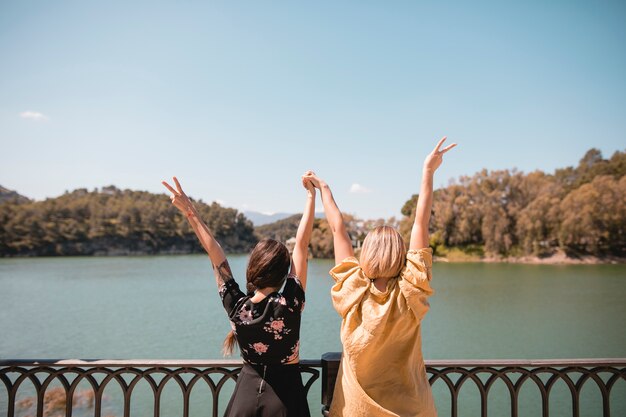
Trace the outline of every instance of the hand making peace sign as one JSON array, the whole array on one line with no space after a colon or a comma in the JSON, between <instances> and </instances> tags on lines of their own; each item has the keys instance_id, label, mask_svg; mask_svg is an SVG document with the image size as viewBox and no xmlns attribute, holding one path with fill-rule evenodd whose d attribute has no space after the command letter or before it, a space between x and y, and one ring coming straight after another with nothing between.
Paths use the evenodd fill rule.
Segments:
<instances>
[{"instance_id":1,"label":"hand making peace sign","mask_svg":"<svg viewBox=\"0 0 626 417\"><path fill-rule=\"evenodd\" d=\"M185 193L176 177L173 177L173 180L176 186L176 189L170 186L166 181L162 181L162 183L172 194L170 198L174 206L180 210L184 214L189 217L190 215L194 214L195 209L190 199Z\"/></svg>"},{"instance_id":2,"label":"hand making peace sign","mask_svg":"<svg viewBox=\"0 0 626 417\"><path fill-rule=\"evenodd\" d=\"M447 138L445 135L438 143L435 148L426 158L424 162L424 169L433 172L442 164L443 159L443 155L457 145L456 143L449 145L440 151L440 148L444 142Z\"/></svg>"}]
</instances>

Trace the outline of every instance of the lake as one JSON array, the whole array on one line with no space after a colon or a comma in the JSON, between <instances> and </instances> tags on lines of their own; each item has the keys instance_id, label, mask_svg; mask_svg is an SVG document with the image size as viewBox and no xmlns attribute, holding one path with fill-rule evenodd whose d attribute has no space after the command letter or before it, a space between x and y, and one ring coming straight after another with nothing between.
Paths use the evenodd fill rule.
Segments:
<instances>
[{"instance_id":1,"label":"lake","mask_svg":"<svg viewBox=\"0 0 626 417\"><path fill-rule=\"evenodd\" d=\"M221 357L221 345L229 325L218 296L209 260L205 255L178 256L41 258L0 259L0 358L208 359ZM432 283L436 293L431 299L431 310L423 323L423 350L425 359L526 359L626 357L626 265L568 265L560 266L474 263L435 263ZM317 359L325 352L342 350L339 339L340 318L332 308L329 295L332 280L327 272L334 264L329 260L311 260L309 268L307 299L301 334L301 358ZM242 285L245 281L246 255L233 255L228 257L235 277ZM319 395L311 395L312 415L319 415ZM621 397L626 398L626 382L616 385ZM7 405L0 402L0 414ZM317 384L311 391L320 391Z\"/></svg>"}]
</instances>

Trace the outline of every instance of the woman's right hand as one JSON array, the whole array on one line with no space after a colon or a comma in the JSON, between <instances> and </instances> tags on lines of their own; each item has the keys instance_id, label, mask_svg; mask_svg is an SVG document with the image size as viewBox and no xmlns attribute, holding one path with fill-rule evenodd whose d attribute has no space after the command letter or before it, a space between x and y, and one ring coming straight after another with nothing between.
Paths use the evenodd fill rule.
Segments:
<instances>
[{"instance_id":1,"label":"woman's right hand","mask_svg":"<svg viewBox=\"0 0 626 417\"><path fill-rule=\"evenodd\" d=\"M189 217L195 213L195 209L192 202L182 189L180 184L176 177L173 177L173 179L177 189L175 189L169 185L166 181L162 181L162 183L172 194L170 197L172 204L184 214Z\"/></svg>"},{"instance_id":2,"label":"woman's right hand","mask_svg":"<svg viewBox=\"0 0 626 417\"><path fill-rule=\"evenodd\" d=\"M453 148L458 144L454 143L449 145L443 149L440 149L447 137L444 136L438 143L434 149L426 158L424 162L424 170L433 173L442 163L444 154Z\"/></svg>"}]
</instances>

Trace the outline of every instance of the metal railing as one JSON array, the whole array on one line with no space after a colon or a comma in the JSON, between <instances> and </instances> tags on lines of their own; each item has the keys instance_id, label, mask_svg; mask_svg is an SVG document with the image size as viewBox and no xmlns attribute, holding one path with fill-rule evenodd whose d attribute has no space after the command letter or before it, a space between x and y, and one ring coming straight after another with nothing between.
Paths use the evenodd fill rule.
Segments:
<instances>
[{"instance_id":1,"label":"metal railing","mask_svg":"<svg viewBox=\"0 0 626 417\"><path fill-rule=\"evenodd\" d=\"M480 403L481 417L488 416L488 395L497 382L502 382L508 391L511 417L518 417L520 408L519 399L522 388L530 385L538 390L541 398L541 416L546 417L550 415L550 397L557 383L565 383L571 402L564 407L571 407L572 416L577 417L581 415L581 393L591 385L595 385L599 389L602 405L602 415L607 417L611 416L611 393L616 383L621 379L626 381L626 359L571 359L567 360L521 360L433 361L427 362L427 372L430 376L429 381L431 386L442 380L451 392L451 417L457 417L459 410L459 392L465 384L474 383L480 394ZM622 399L626 399L626 385L620 393ZM626 407L623 411L626 417Z\"/></svg>"},{"instance_id":2,"label":"metal railing","mask_svg":"<svg viewBox=\"0 0 626 417\"><path fill-rule=\"evenodd\" d=\"M229 380L235 381L241 369L242 364L241 360L5 360L0 362L0 379L6 388L7 394L7 417L16 417L16 406L19 402L17 395L24 381L30 381L35 389L34 396L28 397L32 401L25 401L22 397L21 402L36 405L36 416L41 417L51 414L50 410L64 409L61 415L70 416L75 405L83 400L77 397L78 385L85 381L90 385L89 399L94 410L93 415L101 417L104 392L112 384L118 384L121 389L123 397L123 417L130 417L132 393L139 382L146 381L152 391L153 399L154 417L161 416L161 400L165 387L172 382L179 387L182 394L183 404L181 415L185 417L189 416L191 393L198 382L203 382L209 388L212 398L212 416L218 416L220 404L220 393ZM320 360L301 360L300 366L307 395L311 386L319 377ZM52 382L61 385L54 390L62 389L61 394L49 399L46 395ZM46 400L58 402L54 407L47 406Z\"/></svg>"},{"instance_id":3,"label":"metal railing","mask_svg":"<svg viewBox=\"0 0 626 417\"><path fill-rule=\"evenodd\" d=\"M152 391L151 401L155 417L160 417L163 393L168 384L178 386L182 395L182 409L179 415L188 417L190 413L190 399L194 388L200 383L208 387L211 393L211 415L218 416L226 398L220 404L220 392L229 381L235 381L242 365L241 360L0 360L0 377L5 389L0 388L0 408L6 405L6 417L18 417L24 413L19 409L29 407L39 417L58 415L70 417L76 406L85 400L78 397L79 387L88 384L87 397L92 416L102 417L104 391L117 383L123 396L121 408L124 417L129 417L134 390L138 383L145 381ZM520 390L530 384L540 392L542 417L550 416L551 393L557 383L564 383L568 391L573 417L581 417L581 391L591 383L600 391L603 416L611 416L611 399L617 395L626 401L626 385L622 386L617 394L613 389L620 379L626 381L626 359L542 360L522 361L481 360L477 361L425 361L430 383L435 388L446 387L450 397L450 416L458 417L460 393L470 384L478 389L480 400L480 416L487 417L489 409L489 397L493 387L500 381L507 388L511 417L518 417ZM322 414L326 415L331 401L341 353L327 353L319 360L301 360L303 379L307 393L322 371L321 388ZM33 387L25 389L24 382L29 382ZM57 394L53 399L49 394L53 389Z\"/></svg>"}]
</instances>

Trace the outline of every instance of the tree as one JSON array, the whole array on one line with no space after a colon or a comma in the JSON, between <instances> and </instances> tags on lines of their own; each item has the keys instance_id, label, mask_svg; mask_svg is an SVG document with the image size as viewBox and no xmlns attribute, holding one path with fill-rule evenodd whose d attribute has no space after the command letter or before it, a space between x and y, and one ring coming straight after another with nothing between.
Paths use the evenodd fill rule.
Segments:
<instances>
[{"instance_id":1,"label":"tree","mask_svg":"<svg viewBox=\"0 0 626 417\"><path fill-rule=\"evenodd\" d=\"M566 196L560 204L561 222L559 230L559 240L563 248L574 253L589 253L597 255L613 254L618 255L624 255L626 244L624 229L626 222L626 177L622 177L619 181L610 176L598 176L591 182L583 185Z\"/></svg>"}]
</instances>

